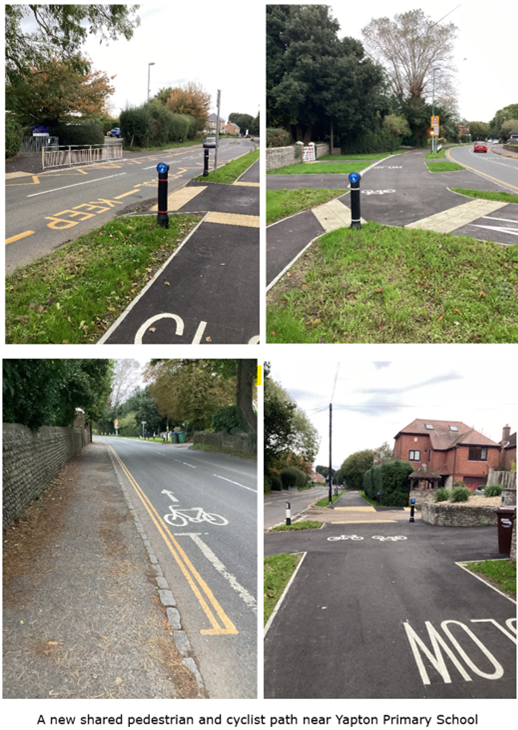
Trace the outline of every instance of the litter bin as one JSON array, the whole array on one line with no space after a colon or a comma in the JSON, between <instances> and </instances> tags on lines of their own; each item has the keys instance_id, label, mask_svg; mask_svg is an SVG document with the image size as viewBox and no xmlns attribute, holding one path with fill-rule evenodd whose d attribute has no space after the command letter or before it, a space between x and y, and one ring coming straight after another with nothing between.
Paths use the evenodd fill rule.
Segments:
<instances>
[{"instance_id":1,"label":"litter bin","mask_svg":"<svg viewBox=\"0 0 518 730\"><path fill-rule=\"evenodd\" d=\"M179 432L178 435L179 439L179 443L185 443L186 439L186 435L185 432Z\"/></svg>"},{"instance_id":2,"label":"litter bin","mask_svg":"<svg viewBox=\"0 0 518 730\"><path fill-rule=\"evenodd\" d=\"M510 554L511 548L511 541L516 508L514 505L509 507L501 507L495 510L498 518L498 545L499 553L504 554Z\"/></svg>"},{"instance_id":3,"label":"litter bin","mask_svg":"<svg viewBox=\"0 0 518 730\"><path fill-rule=\"evenodd\" d=\"M176 432L172 432L174 433L171 433L171 442L174 443L178 443L178 435Z\"/></svg>"}]
</instances>

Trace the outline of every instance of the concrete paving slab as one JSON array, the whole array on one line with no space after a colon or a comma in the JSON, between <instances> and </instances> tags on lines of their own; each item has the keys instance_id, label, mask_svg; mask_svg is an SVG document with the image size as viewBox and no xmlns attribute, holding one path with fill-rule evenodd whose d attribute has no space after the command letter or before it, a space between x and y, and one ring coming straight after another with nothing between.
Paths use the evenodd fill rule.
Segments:
<instances>
[{"instance_id":1,"label":"concrete paving slab","mask_svg":"<svg viewBox=\"0 0 518 730\"><path fill-rule=\"evenodd\" d=\"M453 231L454 235L463 235L472 236L479 239L488 240L506 245L518 245L518 205L514 204L504 205L494 212L489 212L479 218L473 220Z\"/></svg>"},{"instance_id":2,"label":"concrete paving slab","mask_svg":"<svg viewBox=\"0 0 518 730\"><path fill-rule=\"evenodd\" d=\"M350 227L351 223L351 210L343 203L341 199L334 199L311 210L321 225L325 232L329 232L344 227ZM365 223L363 217L360 222Z\"/></svg>"},{"instance_id":3,"label":"concrete paving slab","mask_svg":"<svg viewBox=\"0 0 518 730\"><path fill-rule=\"evenodd\" d=\"M196 181L188 184L183 190L202 188L201 192L186 202L182 207L178 208L176 212L206 212L215 211L259 216L259 189L254 187L229 185L214 183L203 183Z\"/></svg>"},{"instance_id":4,"label":"concrete paving slab","mask_svg":"<svg viewBox=\"0 0 518 730\"><path fill-rule=\"evenodd\" d=\"M450 233L463 226L483 216L498 210L506 206L503 202L479 199L474 200L414 222L406 225L405 228L424 230L429 230L444 233Z\"/></svg>"}]
</instances>

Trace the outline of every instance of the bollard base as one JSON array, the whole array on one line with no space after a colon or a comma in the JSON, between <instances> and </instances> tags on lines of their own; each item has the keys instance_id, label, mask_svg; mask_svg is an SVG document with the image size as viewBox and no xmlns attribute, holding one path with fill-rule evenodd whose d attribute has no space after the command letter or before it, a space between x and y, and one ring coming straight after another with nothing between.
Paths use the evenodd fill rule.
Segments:
<instances>
[{"instance_id":1,"label":"bollard base","mask_svg":"<svg viewBox=\"0 0 518 730\"><path fill-rule=\"evenodd\" d=\"M350 227L351 228L361 229L362 226L360 221L352 221Z\"/></svg>"},{"instance_id":2,"label":"bollard base","mask_svg":"<svg viewBox=\"0 0 518 730\"><path fill-rule=\"evenodd\" d=\"M167 213L158 213L157 216L157 224L162 227L166 229L170 228L169 227L169 217Z\"/></svg>"}]
</instances>

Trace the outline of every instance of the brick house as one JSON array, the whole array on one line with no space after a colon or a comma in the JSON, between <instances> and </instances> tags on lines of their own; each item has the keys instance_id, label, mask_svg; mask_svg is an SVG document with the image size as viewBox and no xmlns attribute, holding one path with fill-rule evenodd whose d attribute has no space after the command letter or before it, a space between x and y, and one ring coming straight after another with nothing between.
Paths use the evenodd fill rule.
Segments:
<instances>
[{"instance_id":1,"label":"brick house","mask_svg":"<svg viewBox=\"0 0 518 730\"><path fill-rule=\"evenodd\" d=\"M240 127L236 124L234 122L228 121L225 127L225 132L228 134L234 135L235 136L239 136L240 132Z\"/></svg>"},{"instance_id":2,"label":"brick house","mask_svg":"<svg viewBox=\"0 0 518 730\"><path fill-rule=\"evenodd\" d=\"M502 439L500 443L501 449L500 456L499 469L504 470L510 470L513 462L516 464L516 431L514 434L510 434L510 428L508 424L503 428Z\"/></svg>"},{"instance_id":3,"label":"brick house","mask_svg":"<svg viewBox=\"0 0 518 730\"><path fill-rule=\"evenodd\" d=\"M214 113L208 117L208 127L209 131L215 133L217 129L218 115ZM219 117L219 133L224 133L225 129L225 120Z\"/></svg>"},{"instance_id":4,"label":"brick house","mask_svg":"<svg viewBox=\"0 0 518 730\"><path fill-rule=\"evenodd\" d=\"M441 481L436 485L451 488L456 481L462 481L464 485L473 490L483 483L490 467L497 469L500 459L501 445L497 443L461 422L417 419L401 430L395 437L394 455L396 459L408 460L418 470L421 465L426 466L441 477Z\"/></svg>"}]
</instances>

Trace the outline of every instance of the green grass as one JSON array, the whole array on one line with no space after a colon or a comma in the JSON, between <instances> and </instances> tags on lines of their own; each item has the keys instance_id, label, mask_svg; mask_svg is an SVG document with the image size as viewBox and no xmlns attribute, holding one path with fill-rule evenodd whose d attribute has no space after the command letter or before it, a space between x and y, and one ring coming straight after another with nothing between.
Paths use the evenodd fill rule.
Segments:
<instances>
[{"instance_id":1,"label":"green grass","mask_svg":"<svg viewBox=\"0 0 518 730\"><path fill-rule=\"evenodd\" d=\"M485 199L518 204L518 194L509 193L502 191L494 192L455 188L451 187L450 190L469 197Z\"/></svg>"},{"instance_id":2,"label":"green grass","mask_svg":"<svg viewBox=\"0 0 518 730\"><path fill-rule=\"evenodd\" d=\"M267 225L287 217L296 213L322 204L338 196L346 194L348 190L308 189L299 189L295 190L266 190L267 214Z\"/></svg>"},{"instance_id":3,"label":"green grass","mask_svg":"<svg viewBox=\"0 0 518 730\"><path fill-rule=\"evenodd\" d=\"M155 215L138 217L119 217L44 257L16 271L6 279L6 343L11 344L78 344L95 343L138 294L199 221L199 215L170 215L168 229L158 227Z\"/></svg>"},{"instance_id":4,"label":"green grass","mask_svg":"<svg viewBox=\"0 0 518 730\"><path fill-rule=\"evenodd\" d=\"M255 461L257 460L257 454L247 452L237 451L222 447L218 447L214 445L206 444L193 444L190 448L195 450L199 450L208 452L221 453L228 455Z\"/></svg>"},{"instance_id":5,"label":"green grass","mask_svg":"<svg viewBox=\"0 0 518 730\"><path fill-rule=\"evenodd\" d=\"M369 161L355 163L332 163L326 162L304 163L294 164L268 172L269 175L312 174L347 174L353 172L357 172L369 166Z\"/></svg>"},{"instance_id":6,"label":"green grass","mask_svg":"<svg viewBox=\"0 0 518 730\"><path fill-rule=\"evenodd\" d=\"M456 163L447 161L440 161L430 162L426 161L426 165L430 172L446 172L460 170L465 169Z\"/></svg>"},{"instance_id":7,"label":"green grass","mask_svg":"<svg viewBox=\"0 0 518 730\"><path fill-rule=\"evenodd\" d=\"M375 153L334 155L328 155L318 158L318 161L337 160L376 160L383 159L391 155L401 154L409 150L395 150L391 153L390 151Z\"/></svg>"},{"instance_id":8,"label":"green grass","mask_svg":"<svg viewBox=\"0 0 518 730\"><path fill-rule=\"evenodd\" d=\"M317 507L327 507L329 504L329 498L327 497L315 503L316 508ZM340 497L344 492L342 491L337 495L333 494L332 497L332 504L334 504Z\"/></svg>"},{"instance_id":9,"label":"green grass","mask_svg":"<svg viewBox=\"0 0 518 730\"><path fill-rule=\"evenodd\" d=\"M506 560L487 560L482 562L464 564L465 567L471 571L481 575L487 578L487 582L494 586L512 598L516 598L516 563L512 563Z\"/></svg>"},{"instance_id":10,"label":"green grass","mask_svg":"<svg viewBox=\"0 0 518 730\"><path fill-rule=\"evenodd\" d=\"M446 155L446 148L443 147L442 149L435 153L430 152L425 155L425 160L432 160L445 159Z\"/></svg>"},{"instance_id":11,"label":"green grass","mask_svg":"<svg viewBox=\"0 0 518 730\"><path fill-rule=\"evenodd\" d=\"M322 522L310 520L298 522L293 523L289 526L285 524L281 525L271 528L270 532L277 531L285 531L315 529L320 529L323 524Z\"/></svg>"},{"instance_id":12,"label":"green grass","mask_svg":"<svg viewBox=\"0 0 518 730\"><path fill-rule=\"evenodd\" d=\"M301 555L285 554L271 556L264 559L264 624L266 624L291 577L301 559Z\"/></svg>"},{"instance_id":13,"label":"green grass","mask_svg":"<svg viewBox=\"0 0 518 730\"><path fill-rule=\"evenodd\" d=\"M212 171L206 176L200 175L193 178L193 180L226 184L233 184L259 157L259 149L246 154L219 167L216 172Z\"/></svg>"},{"instance_id":14,"label":"green grass","mask_svg":"<svg viewBox=\"0 0 518 730\"><path fill-rule=\"evenodd\" d=\"M432 232L382 226L376 223L368 223L360 229L342 228L324 235L314 243L268 294L267 342L279 343L518 343L518 246L504 247L470 238Z\"/></svg>"}]
</instances>

